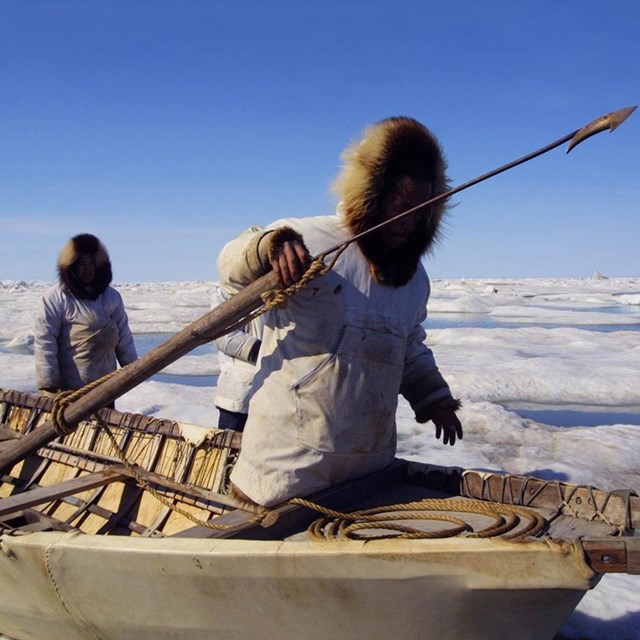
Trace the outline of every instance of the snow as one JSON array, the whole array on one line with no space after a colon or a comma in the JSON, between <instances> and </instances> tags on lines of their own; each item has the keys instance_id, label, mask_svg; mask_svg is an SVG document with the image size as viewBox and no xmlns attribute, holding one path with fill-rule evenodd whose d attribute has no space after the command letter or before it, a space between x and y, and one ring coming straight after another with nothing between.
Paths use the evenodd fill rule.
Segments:
<instances>
[{"instance_id":1,"label":"snow","mask_svg":"<svg viewBox=\"0 0 640 640\"><path fill-rule=\"evenodd\" d=\"M596 272L590 279L469 279L433 281L426 338L456 396L464 400L460 416L465 429L464 440L449 448L433 438L433 426L416 424L409 406L401 399L398 410L399 456L413 460L511 472L586 484L609 490L624 488L640 491L640 278L608 278ZM213 393L218 366L214 347L200 347L117 400L117 408L208 426L218 422ZM204 282L130 283L115 285L123 296L136 342L146 349L179 330L209 310L212 283ZM562 631L562 638L609 640L640 639L640 576L609 574L586 595ZM32 327L38 302L48 282L0 281L0 387L35 392ZM541 423L526 415L544 416Z\"/></svg>"}]
</instances>

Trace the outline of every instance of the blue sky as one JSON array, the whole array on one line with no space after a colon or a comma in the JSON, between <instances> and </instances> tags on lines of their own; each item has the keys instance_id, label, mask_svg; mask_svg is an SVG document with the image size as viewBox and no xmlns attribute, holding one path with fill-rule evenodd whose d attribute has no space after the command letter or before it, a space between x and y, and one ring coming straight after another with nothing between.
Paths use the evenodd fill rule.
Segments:
<instances>
[{"instance_id":1,"label":"blue sky","mask_svg":"<svg viewBox=\"0 0 640 640\"><path fill-rule=\"evenodd\" d=\"M352 1L81 0L0 0L0 280L54 280L57 250L73 234L90 231L103 239L112 257L115 282L216 279L215 257L222 245L250 224L266 224L275 218L333 213L336 204L328 189L340 166L339 154L369 123L393 115L412 115L433 130L444 145L453 185L458 185L558 139L607 112L640 103L640 3L635 0L544 0ZM432 278L591 276L595 270L610 276L640 276L640 111L613 133L600 133L566 155L563 147L456 196L443 243L425 263Z\"/></svg>"}]
</instances>

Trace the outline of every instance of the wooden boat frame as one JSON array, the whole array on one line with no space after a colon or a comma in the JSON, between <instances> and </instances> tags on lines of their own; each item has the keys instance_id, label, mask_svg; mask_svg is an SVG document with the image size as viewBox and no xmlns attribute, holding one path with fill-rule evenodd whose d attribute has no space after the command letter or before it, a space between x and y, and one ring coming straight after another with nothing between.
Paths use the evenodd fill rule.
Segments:
<instances>
[{"instance_id":1,"label":"wooden boat frame","mask_svg":"<svg viewBox=\"0 0 640 640\"><path fill-rule=\"evenodd\" d=\"M269 527L256 513L239 509L227 494L228 475L241 445L241 434L213 429L208 430L157 418L103 409L95 416L80 423L74 432L51 442L4 474L0 491L0 545L8 558L23 558L29 567L45 563L48 568L27 584L48 593L46 610L34 623L25 612L16 614L26 597L15 596L0 613L0 629L17 638L37 638L45 627L50 638L200 637L191 629L166 627L164 632L137 627L135 637L113 629L104 621L87 620L70 610L82 606L83 596L72 588L64 598L60 575L72 575L71 564L90 549L111 559L103 572L109 573L120 556L142 558L149 552L166 561L188 551L203 565L217 557L216 568L239 553L251 567L256 555L263 562L280 562L278 576L288 564L321 566L320 575L336 571L336 553L341 565L361 567L374 562L362 583L367 594L377 579L389 589L396 589L395 574L374 576L382 558L393 558L402 583L420 567L423 588L431 588L428 574L440 565L432 559L445 556L457 583L464 582L465 601L492 587L523 604L521 600L549 598L544 607L553 613L547 626L531 622L528 633L521 628L508 635L515 622L505 613L487 620L486 635L471 627L467 636L458 624L456 637L492 637L545 638L549 628L558 629L588 589L606 572L640 573L640 498L628 491L605 492L592 487L515 475L422 464L399 460L380 472L331 488L312 497L313 504L287 502L271 511ZM454 538L441 538L442 521L420 525L429 532L434 528L439 539L403 539L391 530L380 536L370 529L333 544L309 542L305 529L320 517L313 505L332 510L354 510L425 499L470 501L502 510L502 530L485 538L481 531L496 530L489 522L495 514L473 514L460 507L473 532ZM48 419L53 400L21 392L0 390L0 439L7 443L32 431ZM507 515L508 506L532 512L544 520L543 530L533 536L527 535L525 518ZM279 629L286 639L302 632L289 618ZM147 584L164 584L155 574L156 566L143 564ZM327 600L344 628L352 618L338 613L341 598ZM20 593L21 583L0 577L2 591ZM363 589L351 592L353 578L339 587L359 599ZM248 638L266 623L262 622L237 634ZM367 633L371 637L383 637L379 624L372 624ZM319 627L309 637L327 637L328 627ZM438 575L446 591L451 588L451 578ZM332 628L325 608L317 616ZM56 555L62 568L56 577L53 559ZM0 576L12 573L3 569L4 558L0 553ZM206 618L203 629L218 623ZM148 618L162 614L151 608ZM54 604L49 589L61 601ZM121 583L122 576L107 581ZM460 577L468 569L472 577ZM360 627L370 624L359 618Z\"/></svg>"}]
</instances>

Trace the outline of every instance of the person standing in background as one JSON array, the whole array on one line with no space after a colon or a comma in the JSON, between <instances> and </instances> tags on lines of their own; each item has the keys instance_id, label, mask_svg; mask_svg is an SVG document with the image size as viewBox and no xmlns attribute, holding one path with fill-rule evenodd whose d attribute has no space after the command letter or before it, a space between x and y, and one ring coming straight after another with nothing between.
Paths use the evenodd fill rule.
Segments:
<instances>
[{"instance_id":1,"label":"person standing in background","mask_svg":"<svg viewBox=\"0 0 640 640\"><path fill-rule=\"evenodd\" d=\"M73 237L62 247L57 261L58 283L47 289L43 295L36 320L34 334L36 385L41 394L53 395L62 390L78 389L114 371L118 364L124 366L136 360L137 354L121 295L110 284L112 280L111 262L106 248L95 235L84 233Z\"/></svg>"}]
</instances>

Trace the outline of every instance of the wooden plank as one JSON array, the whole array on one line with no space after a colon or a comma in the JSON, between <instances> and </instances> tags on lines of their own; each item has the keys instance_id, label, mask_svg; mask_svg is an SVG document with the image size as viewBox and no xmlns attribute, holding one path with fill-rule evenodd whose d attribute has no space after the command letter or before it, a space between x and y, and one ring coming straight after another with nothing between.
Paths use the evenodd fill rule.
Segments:
<instances>
[{"instance_id":1,"label":"wooden plank","mask_svg":"<svg viewBox=\"0 0 640 640\"><path fill-rule=\"evenodd\" d=\"M75 511L65 518L63 522L70 523L75 522L86 517L90 506L99 502L103 495L109 485L103 485L95 489L88 498L80 500L80 502L76 507ZM82 529L80 525L76 524L76 528Z\"/></svg>"},{"instance_id":2,"label":"wooden plank","mask_svg":"<svg viewBox=\"0 0 640 640\"><path fill-rule=\"evenodd\" d=\"M71 531L75 529L66 523L58 520L40 512L34 509L28 509L23 512L25 520L31 524L18 527L21 532L30 531L48 531L52 530L59 531Z\"/></svg>"},{"instance_id":3,"label":"wooden plank","mask_svg":"<svg viewBox=\"0 0 640 640\"><path fill-rule=\"evenodd\" d=\"M117 526L121 526L141 535L146 529L146 527L129 518L127 515L133 506L140 497L139 493L132 493L125 502L120 505L118 512L114 512L95 504L88 505L87 511L92 514L101 517L105 522L97 533L99 535L103 535L108 533ZM73 506L80 507L85 503L75 496L66 496L63 501Z\"/></svg>"},{"instance_id":4,"label":"wooden plank","mask_svg":"<svg viewBox=\"0 0 640 640\"><path fill-rule=\"evenodd\" d=\"M640 538L626 538L627 556L627 573L634 575L640 575Z\"/></svg>"},{"instance_id":5,"label":"wooden plank","mask_svg":"<svg viewBox=\"0 0 640 640\"><path fill-rule=\"evenodd\" d=\"M87 501L80 499L73 495L63 496L60 500L80 510L82 509L90 513L102 518L105 522L99 533L104 533L108 532L105 527L109 530L116 526L121 526L129 529L138 534L145 533L146 527L140 524L123 514L127 514L139 499L142 489L138 489L138 491L129 496L119 507L118 512L113 512L93 503L87 504ZM28 510L12 512L4 520L32 513L40 514L40 518L45 518L50 520L52 529L57 530L77 530L80 528L69 525L65 522L52 518L32 509L26 509ZM20 531L27 530L23 527L17 527ZM83 514L79 511L75 516L79 517Z\"/></svg>"},{"instance_id":6,"label":"wooden plank","mask_svg":"<svg viewBox=\"0 0 640 640\"><path fill-rule=\"evenodd\" d=\"M237 509L221 516L211 522L229 528L218 530L199 525L178 533L174 537L234 538L268 540L284 538L303 529L320 516L316 511L297 505L286 504L273 510L278 514L278 522L267 528L253 521L254 513ZM397 460L385 469L358 479L340 484L317 493L307 498L311 501L336 510L357 508L358 503L382 486L401 481L406 476L407 461Z\"/></svg>"},{"instance_id":7,"label":"wooden plank","mask_svg":"<svg viewBox=\"0 0 640 640\"><path fill-rule=\"evenodd\" d=\"M124 478L121 466L108 468L95 473L86 475L49 486L42 487L0 499L0 517L4 517L15 512L66 497L70 495L95 488Z\"/></svg>"},{"instance_id":8,"label":"wooden plank","mask_svg":"<svg viewBox=\"0 0 640 640\"><path fill-rule=\"evenodd\" d=\"M590 565L596 573L626 573L636 575L640 574L640 538L634 537L623 537L619 538L588 539L581 542Z\"/></svg>"},{"instance_id":9,"label":"wooden plank","mask_svg":"<svg viewBox=\"0 0 640 640\"><path fill-rule=\"evenodd\" d=\"M52 398L49 396L44 396L13 389L0 389L0 402L5 402L9 405L13 405L22 406L30 408L39 408L48 411L50 411L52 404Z\"/></svg>"}]
</instances>

